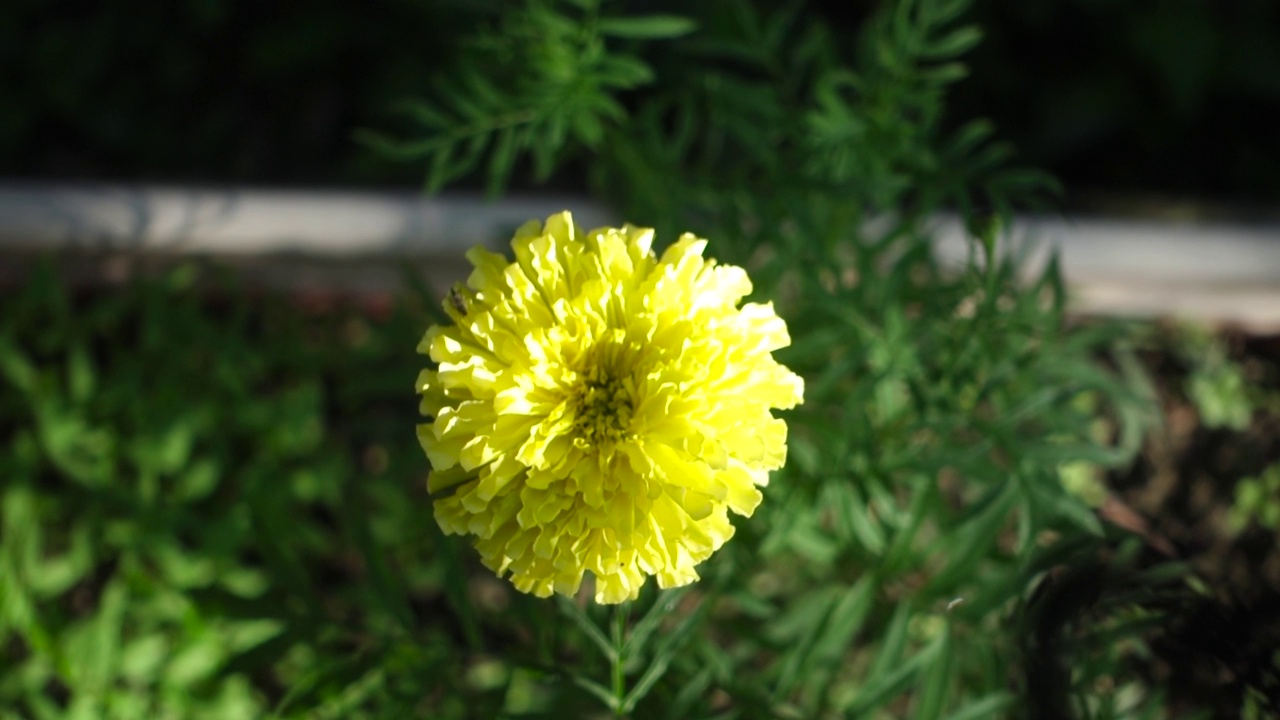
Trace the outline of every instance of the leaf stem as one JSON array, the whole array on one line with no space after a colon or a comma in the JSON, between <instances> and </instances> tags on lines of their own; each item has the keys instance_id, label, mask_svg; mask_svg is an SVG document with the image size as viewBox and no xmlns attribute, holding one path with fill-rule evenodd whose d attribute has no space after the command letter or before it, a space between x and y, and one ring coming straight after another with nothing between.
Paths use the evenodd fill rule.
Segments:
<instances>
[{"instance_id":1,"label":"leaf stem","mask_svg":"<svg viewBox=\"0 0 1280 720\"><path fill-rule=\"evenodd\" d=\"M626 689L624 669L625 656L624 655L625 633L630 607L629 601L612 607L611 639L614 652L610 653L611 664L612 686L613 695L616 701L614 706L615 718L622 719L626 714Z\"/></svg>"}]
</instances>

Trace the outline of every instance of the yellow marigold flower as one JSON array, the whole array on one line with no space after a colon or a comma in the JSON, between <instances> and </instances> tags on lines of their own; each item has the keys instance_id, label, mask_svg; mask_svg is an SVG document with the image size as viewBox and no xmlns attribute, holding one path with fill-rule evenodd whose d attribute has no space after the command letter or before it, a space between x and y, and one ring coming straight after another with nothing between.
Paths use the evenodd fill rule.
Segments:
<instances>
[{"instance_id":1,"label":"yellow marigold flower","mask_svg":"<svg viewBox=\"0 0 1280 720\"><path fill-rule=\"evenodd\" d=\"M686 233L659 258L650 250L654 231L630 226L582 232L567 212L520 227L512 242L516 262L477 247L466 255L475 267L465 287L454 288L444 305L455 324L430 327L418 348L437 366L423 371L417 381L422 413L432 419L417 430L433 469L428 482L438 523L449 534L471 534L485 564L525 593L574 595L588 569L596 579L596 602L615 603L635 598L649 574L665 589L697 580L696 566L734 535L727 511L748 517L760 502L769 471L784 465L787 426L769 412L802 402L803 380L771 358L771 352L790 343L786 327L769 303L737 305L752 289L745 271L702 258L706 241Z\"/></svg>"}]
</instances>

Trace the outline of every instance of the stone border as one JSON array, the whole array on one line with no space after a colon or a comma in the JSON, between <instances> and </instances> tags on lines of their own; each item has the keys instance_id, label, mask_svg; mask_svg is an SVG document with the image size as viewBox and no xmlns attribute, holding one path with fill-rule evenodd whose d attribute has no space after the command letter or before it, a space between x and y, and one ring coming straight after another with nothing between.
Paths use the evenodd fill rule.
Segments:
<instances>
[{"instance_id":1,"label":"stone border","mask_svg":"<svg viewBox=\"0 0 1280 720\"><path fill-rule=\"evenodd\" d=\"M513 229L526 220L569 208L585 227L615 223L614 213L596 201L574 196L511 197L493 203L473 196L423 197L419 194L179 188L174 187L0 183L0 279L11 281L36 255L53 251L85 258L108 256L107 267L117 267L138 255L178 258L193 255L218 257L239 264L269 265L292 277L285 285L294 288L300 281L336 287L358 277L352 291L367 292L396 273L369 269L389 259L411 261L433 284L446 286L466 273L460 254L477 243L500 249ZM1280 332L1280 227L1031 216L1018 218L1006 252L1026 253L1026 273L1036 274L1056 249L1077 310L1081 313L1147 317L1174 316L1235 325L1257 332ZM953 217L940 216L935 226L938 256L951 262L962 262L971 248L960 223Z\"/></svg>"}]
</instances>

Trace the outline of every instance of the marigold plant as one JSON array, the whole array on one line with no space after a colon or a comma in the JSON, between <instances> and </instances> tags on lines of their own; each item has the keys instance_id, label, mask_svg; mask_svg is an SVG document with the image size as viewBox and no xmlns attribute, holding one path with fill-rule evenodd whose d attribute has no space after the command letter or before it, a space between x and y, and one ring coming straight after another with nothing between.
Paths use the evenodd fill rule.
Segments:
<instances>
[{"instance_id":1,"label":"marigold plant","mask_svg":"<svg viewBox=\"0 0 1280 720\"><path fill-rule=\"evenodd\" d=\"M649 574L665 589L697 580L696 566L734 535L727 511L749 517L758 505L770 471L784 465L787 425L769 412L801 403L804 382L770 355L790 342L786 326L769 303L739 303L753 289L745 270L702 258L706 241L686 233L658 258L652 250L653 230L628 226L583 232L566 212L520 227L512 242L516 262L478 247L467 254L475 268L465 287L455 288L444 303L454 325L430 327L418 348L437 366L422 372L417 383L427 421L417 432L433 468L429 480L437 520L446 533L474 535L484 563L522 591L541 596L576 593L588 569L596 577L595 601L610 604L635 598Z\"/></svg>"}]
</instances>

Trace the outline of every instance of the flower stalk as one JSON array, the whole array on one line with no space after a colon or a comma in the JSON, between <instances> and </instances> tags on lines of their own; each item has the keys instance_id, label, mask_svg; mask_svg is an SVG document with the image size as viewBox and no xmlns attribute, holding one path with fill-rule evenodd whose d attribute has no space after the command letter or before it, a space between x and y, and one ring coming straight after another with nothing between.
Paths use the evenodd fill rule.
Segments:
<instances>
[{"instance_id":1,"label":"flower stalk","mask_svg":"<svg viewBox=\"0 0 1280 720\"><path fill-rule=\"evenodd\" d=\"M626 705L627 696L624 667L626 660L626 641L625 636L630 607L630 602L624 602L612 608L611 627L611 638L613 649L611 656L611 672L612 690L615 701L614 710L615 718L625 718L627 710Z\"/></svg>"}]
</instances>

